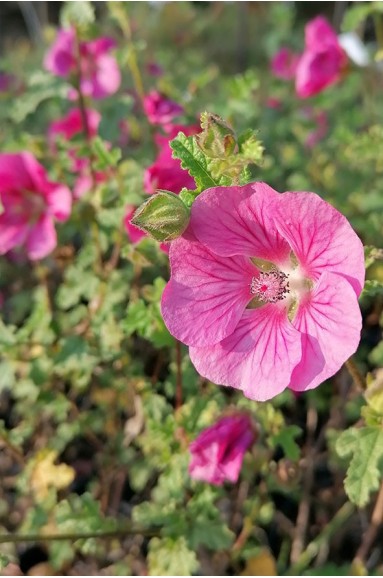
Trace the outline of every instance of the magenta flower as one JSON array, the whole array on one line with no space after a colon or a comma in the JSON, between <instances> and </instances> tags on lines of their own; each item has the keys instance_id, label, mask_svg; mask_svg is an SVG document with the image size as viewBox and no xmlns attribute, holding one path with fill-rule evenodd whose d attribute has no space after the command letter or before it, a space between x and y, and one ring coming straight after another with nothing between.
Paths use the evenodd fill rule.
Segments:
<instances>
[{"instance_id":1,"label":"magenta flower","mask_svg":"<svg viewBox=\"0 0 383 578\"><path fill-rule=\"evenodd\" d=\"M165 289L162 300L162 315L171 334L190 347L190 357L198 372L211 381L240 389L250 399L267 400L280 393L287 387L299 391L314 388L336 372L355 351L360 340L361 316L357 299L364 282L364 260L362 244L344 216L314 193L278 193L264 183L252 183L244 186L220 187L207 190L198 197L192 206L190 226L182 237L172 242L170 250L171 278Z\"/></svg>"},{"instance_id":2,"label":"magenta flower","mask_svg":"<svg viewBox=\"0 0 383 578\"><path fill-rule=\"evenodd\" d=\"M151 124L166 126L173 121L174 118L182 114L184 110L183 107L174 101L168 99L162 94L154 90L144 97L144 110L147 116L148 120Z\"/></svg>"},{"instance_id":3,"label":"magenta flower","mask_svg":"<svg viewBox=\"0 0 383 578\"><path fill-rule=\"evenodd\" d=\"M296 90L299 97L306 98L314 95L337 82L346 66L347 62L347 57L339 42L336 34L326 19L322 16L318 16L307 24L305 30L305 49L298 63L296 70Z\"/></svg>"},{"instance_id":4,"label":"magenta flower","mask_svg":"<svg viewBox=\"0 0 383 578\"><path fill-rule=\"evenodd\" d=\"M256 438L250 417L246 414L238 414L230 416L223 417L212 426L204 430L200 434L190 445L191 460L189 466L189 474L193 479L207 482L219 486L228 481L233 483L237 482L243 461L244 455Z\"/></svg>"},{"instance_id":5,"label":"magenta flower","mask_svg":"<svg viewBox=\"0 0 383 578\"><path fill-rule=\"evenodd\" d=\"M99 99L112 95L118 90L121 82L121 75L115 58L108 53L115 47L115 41L107 37L103 37L90 41L80 41L77 49L76 31L72 28L59 29L56 40L47 53L44 60L44 67L50 72L61 77L72 77L81 72L81 90L84 95ZM77 53L79 47L79 59Z\"/></svg>"},{"instance_id":6,"label":"magenta flower","mask_svg":"<svg viewBox=\"0 0 383 578\"><path fill-rule=\"evenodd\" d=\"M68 140L72 139L76 134L85 133L85 129L81 112L79 108L73 108L63 117L51 123L48 130L48 135L51 141L58 135L61 135ZM87 126L87 130L89 131L89 136L93 137L97 135L98 129L101 119L100 113L92 109L86 109L85 113Z\"/></svg>"},{"instance_id":7,"label":"magenta flower","mask_svg":"<svg viewBox=\"0 0 383 578\"><path fill-rule=\"evenodd\" d=\"M183 188L194 189L195 185L193 178L186 171L181 168L180 160L172 158L172 151L168 143L176 137L179 132L183 132L187 136L195 134L200 130L198 126L193 126L174 125L169 127L167 135L157 135L155 139L159 149L159 153L154 163L147 168L144 174L144 189L147 193L151 194L160 189L167 190L178 194Z\"/></svg>"},{"instance_id":8,"label":"magenta flower","mask_svg":"<svg viewBox=\"0 0 383 578\"><path fill-rule=\"evenodd\" d=\"M299 55L295 53L286 47L282 47L273 57L271 63L271 68L272 72L275 76L284 80L292 80L295 76L296 70L299 59Z\"/></svg>"},{"instance_id":9,"label":"magenta flower","mask_svg":"<svg viewBox=\"0 0 383 578\"><path fill-rule=\"evenodd\" d=\"M32 260L40 259L52 252L57 243L57 239L54 221L64 221L69 217L71 209L71 194L67 187L58 183L49 181L45 170L28 151L19 153L6 153L0 154L0 176L1 188L0 197L3 207L3 211L0 216L0 254L4 254L17 246L25 246L28 257Z\"/></svg>"}]
</instances>

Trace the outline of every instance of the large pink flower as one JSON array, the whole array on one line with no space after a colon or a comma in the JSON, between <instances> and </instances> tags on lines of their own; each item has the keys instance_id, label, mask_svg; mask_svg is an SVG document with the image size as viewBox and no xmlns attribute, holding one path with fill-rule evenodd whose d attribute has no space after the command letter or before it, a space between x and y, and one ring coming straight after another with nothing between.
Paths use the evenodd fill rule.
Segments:
<instances>
[{"instance_id":1,"label":"large pink flower","mask_svg":"<svg viewBox=\"0 0 383 578\"><path fill-rule=\"evenodd\" d=\"M198 126L194 125L189 126L179 125L173 125L168 127L168 131L166 135L157 135L155 139L157 145L159 149L159 153L154 163L147 168L144 174L144 189L147 193L152 194L158 189L167 190L178 194L182 188L195 189L195 184L193 179L189 173L181 168L181 164L179 160L172 157L172 150L169 145L170 141L176 137L179 132L183 132L187 136L195 134L200 130Z\"/></svg>"},{"instance_id":2,"label":"large pink flower","mask_svg":"<svg viewBox=\"0 0 383 578\"><path fill-rule=\"evenodd\" d=\"M34 260L43 258L53 250L57 243L57 239L54 220L64 221L69 217L71 209L71 195L69 189L65 186L48 180L45 170L28 151L19 153L6 153L0 154L0 177L1 187L0 198L4 209L0 217L0 254L4 254L16 247L24 245L29 258Z\"/></svg>"},{"instance_id":3,"label":"large pink flower","mask_svg":"<svg viewBox=\"0 0 383 578\"><path fill-rule=\"evenodd\" d=\"M298 63L296 70L296 90L299 97L304 98L312 96L320 92L338 81L347 63L347 57L339 42L336 34L326 19L322 16L318 16L307 24L305 30L305 49Z\"/></svg>"},{"instance_id":4,"label":"large pink flower","mask_svg":"<svg viewBox=\"0 0 383 578\"><path fill-rule=\"evenodd\" d=\"M286 47L282 47L273 57L271 63L271 69L273 74L277 77L286 80L290 80L294 78L299 58L299 55L295 53Z\"/></svg>"},{"instance_id":5,"label":"large pink flower","mask_svg":"<svg viewBox=\"0 0 383 578\"><path fill-rule=\"evenodd\" d=\"M242 464L244 455L256 438L250 417L246 414L237 414L230 416L223 417L212 426L204 430L200 434L190 445L191 460L189 466L190 476L194 479L207 482L216 485L222 485L226 480L235 483L238 479Z\"/></svg>"},{"instance_id":6,"label":"large pink flower","mask_svg":"<svg viewBox=\"0 0 383 578\"><path fill-rule=\"evenodd\" d=\"M313 388L335 373L355 351L360 339L361 317L357 299L364 282L363 246L344 216L314 193L278 193L264 183L252 183L244 186L220 187L207 190L198 197L192 207L190 226L182 237L172 242L170 250L171 278L165 289L162 300L162 315L171 334L189 346L191 359L199 373L213 382L238 388L249 398L260 400L272 398L287 387L299 391Z\"/></svg>"},{"instance_id":7,"label":"large pink flower","mask_svg":"<svg viewBox=\"0 0 383 578\"><path fill-rule=\"evenodd\" d=\"M81 89L84 95L99 99L109 96L117 91L121 82L121 75L115 58L108 53L115 47L115 41L108 37L103 37L90 41L80 41L77 49L76 33L73 27L59 30L55 41L45 56L44 63L46 70L60 77L69 77L78 74L77 53L79 48L81 79Z\"/></svg>"},{"instance_id":8,"label":"large pink flower","mask_svg":"<svg viewBox=\"0 0 383 578\"><path fill-rule=\"evenodd\" d=\"M173 119L183 113L183 107L176 102L166 98L164 95L155 90L154 90L145 96L144 101L144 110L150 123L166 126L173 121Z\"/></svg>"}]
</instances>

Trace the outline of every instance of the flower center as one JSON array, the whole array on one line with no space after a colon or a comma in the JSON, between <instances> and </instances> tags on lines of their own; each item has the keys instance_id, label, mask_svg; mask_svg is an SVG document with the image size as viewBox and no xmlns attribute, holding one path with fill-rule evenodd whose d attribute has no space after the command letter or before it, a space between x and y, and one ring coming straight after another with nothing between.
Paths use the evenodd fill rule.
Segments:
<instances>
[{"instance_id":1,"label":"flower center","mask_svg":"<svg viewBox=\"0 0 383 578\"><path fill-rule=\"evenodd\" d=\"M275 303L284 299L286 295L290 292L288 279L288 275L276 269L272 269L269 271L260 273L258 277L253 277L250 286L250 292L260 301L264 303Z\"/></svg>"}]
</instances>

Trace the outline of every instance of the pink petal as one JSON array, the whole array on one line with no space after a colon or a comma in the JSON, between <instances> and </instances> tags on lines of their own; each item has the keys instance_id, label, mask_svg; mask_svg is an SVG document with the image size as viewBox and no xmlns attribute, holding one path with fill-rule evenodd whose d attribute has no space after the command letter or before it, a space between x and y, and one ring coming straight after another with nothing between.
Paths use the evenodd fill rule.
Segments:
<instances>
[{"instance_id":1,"label":"pink petal","mask_svg":"<svg viewBox=\"0 0 383 578\"><path fill-rule=\"evenodd\" d=\"M162 299L162 315L171 334L188 345L202 346L215 344L232 333L252 296L250 292L250 282L257 271L247 258L241 256L223 259L210 251L192 237L190 239L180 238L172 242L170 250L170 258L172 277L165 289Z\"/></svg>"},{"instance_id":2,"label":"pink petal","mask_svg":"<svg viewBox=\"0 0 383 578\"><path fill-rule=\"evenodd\" d=\"M72 203L72 196L70 190L64 185L54 183L50 183L50 189L47 195L47 202L48 206L49 214L54 216L56 220L63 221L67 220L70 215L71 211Z\"/></svg>"},{"instance_id":3,"label":"pink petal","mask_svg":"<svg viewBox=\"0 0 383 578\"><path fill-rule=\"evenodd\" d=\"M15 247L23 244L28 233L28 223L24 221L15 222L14 220L9 218L8 214L5 213L0 216L0 255L4 254Z\"/></svg>"},{"instance_id":4,"label":"pink petal","mask_svg":"<svg viewBox=\"0 0 383 578\"><path fill-rule=\"evenodd\" d=\"M43 215L30 231L26 241L27 254L31 260L37 260L43 258L53 251L57 244L57 237L52 218L47 215Z\"/></svg>"},{"instance_id":5,"label":"pink petal","mask_svg":"<svg viewBox=\"0 0 383 578\"><path fill-rule=\"evenodd\" d=\"M363 245L345 217L329 204L314 193L299 193L291 192L280 196L274 218L277 228L290 245L308 277L318 279L321 273L325 271L341 274L350 283L358 296L363 286L365 273Z\"/></svg>"},{"instance_id":6,"label":"pink petal","mask_svg":"<svg viewBox=\"0 0 383 578\"><path fill-rule=\"evenodd\" d=\"M96 66L96 72L91 80L93 85L92 95L95 99L99 99L107 97L115 93L119 89L121 81L121 74L117 63L114 57L104 54L97 57Z\"/></svg>"},{"instance_id":7,"label":"pink petal","mask_svg":"<svg viewBox=\"0 0 383 578\"><path fill-rule=\"evenodd\" d=\"M293 370L301 358L301 336L288 320L285 309L273 304L269 304L256 309L246 310L233 333L218 344L208 347L200 348L190 347L190 357L198 372L204 377L215 383L241 389L248 398L262 401L272 398L281 392L289 385Z\"/></svg>"},{"instance_id":8,"label":"pink petal","mask_svg":"<svg viewBox=\"0 0 383 578\"><path fill-rule=\"evenodd\" d=\"M324 272L321 276L315 288L305 302L301 304L293 321L293 325L302 333L302 359L293 372L289 388L299 391L314 388L338 371L342 365L356 350L360 340L360 334L362 322L361 315L356 295L350 284L340 275Z\"/></svg>"},{"instance_id":9,"label":"pink petal","mask_svg":"<svg viewBox=\"0 0 383 578\"><path fill-rule=\"evenodd\" d=\"M35 189L35 185L29 169L41 170L43 168L39 164L29 152L23 152L19 153L4 153L0 154L0 174L1 190L16 190L25 189L30 191Z\"/></svg>"},{"instance_id":10,"label":"pink petal","mask_svg":"<svg viewBox=\"0 0 383 578\"><path fill-rule=\"evenodd\" d=\"M276 264L284 264L290 252L290 248L287 243L278 232L273 221L274 206L282 196L266 184L258 182L242 186L220 187L209 189L201 194L193 204L191 220L193 231L198 239L211 250L222 256L230 256L238 254L269 260Z\"/></svg>"},{"instance_id":11,"label":"pink petal","mask_svg":"<svg viewBox=\"0 0 383 578\"><path fill-rule=\"evenodd\" d=\"M324 17L319 15L306 24L305 29L305 48L311 50L317 50L327 45L338 45L338 39L335 30L331 26L328 20Z\"/></svg>"}]
</instances>

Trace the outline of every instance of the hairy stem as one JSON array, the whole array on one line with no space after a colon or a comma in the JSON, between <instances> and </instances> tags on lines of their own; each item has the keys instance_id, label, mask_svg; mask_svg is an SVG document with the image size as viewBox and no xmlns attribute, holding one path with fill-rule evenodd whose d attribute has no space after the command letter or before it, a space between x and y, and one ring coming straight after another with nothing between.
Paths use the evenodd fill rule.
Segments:
<instances>
[{"instance_id":1,"label":"hairy stem","mask_svg":"<svg viewBox=\"0 0 383 578\"><path fill-rule=\"evenodd\" d=\"M131 526L101 532L93 532L52 534L0 534L0 544L11 543L36 542L43 542L62 541L67 540L74 541L82 539L97 538L104 539L114 537L129 535L142 535L148 537L159 536L159 530L134 528Z\"/></svg>"},{"instance_id":2,"label":"hairy stem","mask_svg":"<svg viewBox=\"0 0 383 578\"><path fill-rule=\"evenodd\" d=\"M182 357L181 344L177 339L175 344L176 354L176 383L175 402L176 410L180 408L182 405Z\"/></svg>"}]
</instances>

